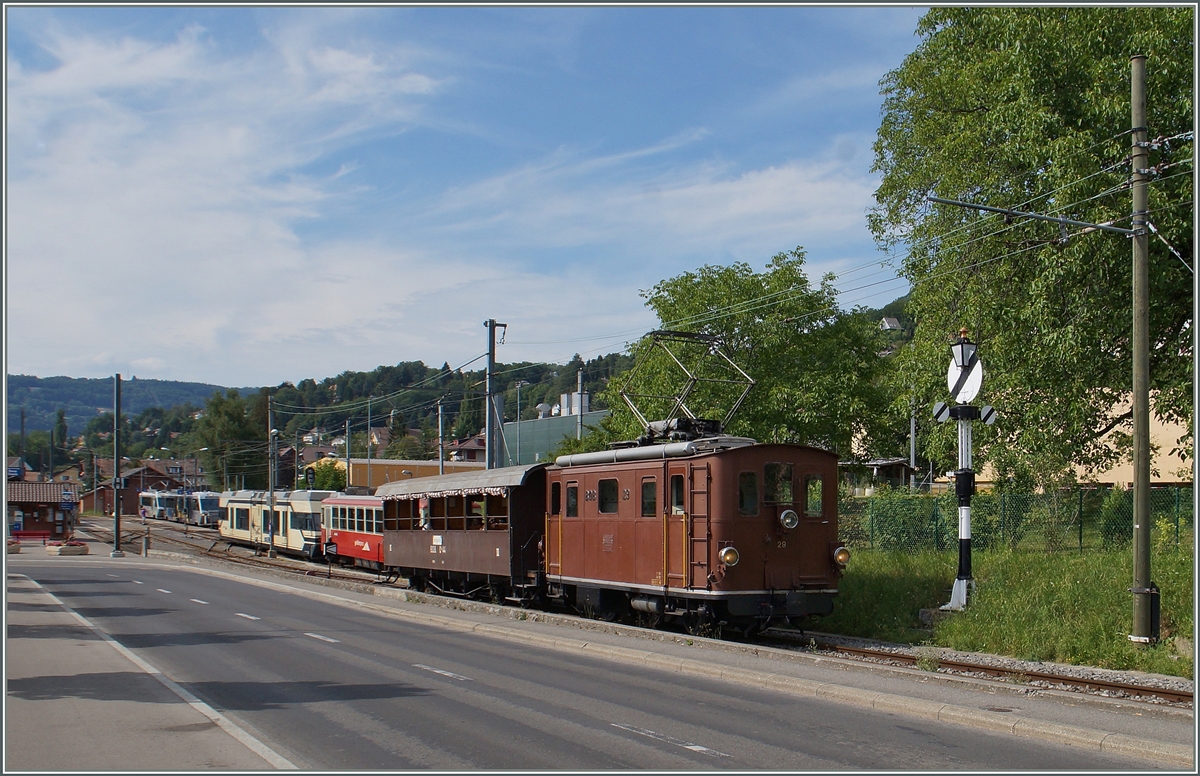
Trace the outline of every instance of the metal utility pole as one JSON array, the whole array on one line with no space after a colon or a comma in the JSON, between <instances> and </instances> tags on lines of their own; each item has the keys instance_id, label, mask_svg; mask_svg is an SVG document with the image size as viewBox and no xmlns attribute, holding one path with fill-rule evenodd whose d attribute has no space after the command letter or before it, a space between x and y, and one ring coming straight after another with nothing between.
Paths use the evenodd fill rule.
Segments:
<instances>
[{"instance_id":1,"label":"metal utility pole","mask_svg":"<svg viewBox=\"0 0 1200 776\"><path fill-rule=\"evenodd\" d=\"M916 430L915 398L910 400L910 482L910 492L915 491L916 487L916 478L915 474L916 468L916 444L915 440Z\"/></svg>"},{"instance_id":2,"label":"metal utility pole","mask_svg":"<svg viewBox=\"0 0 1200 776\"><path fill-rule=\"evenodd\" d=\"M346 475L346 481L345 485L348 490L350 483L350 436L351 430L349 417L346 421L345 440L345 453Z\"/></svg>"},{"instance_id":3,"label":"metal utility pole","mask_svg":"<svg viewBox=\"0 0 1200 776\"><path fill-rule=\"evenodd\" d=\"M441 397L437 402L438 416L438 457L439 475L444 474L444 434L443 411L443 402Z\"/></svg>"},{"instance_id":4,"label":"metal utility pole","mask_svg":"<svg viewBox=\"0 0 1200 776\"><path fill-rule=\"evenodd\" d=\"M366 443L367 450L366 451L367 466L366 470L367 474L367 486L369 490L371 486L371 456L372 440L371 436L372 428L372 417L371 404L372 398L369 394L368 399L368 415Z\"/></svg>"},{"instance_id":5,"label":"metal utility pole","mask_svg":"<svg viewBox=\"0 0 1200 776\"><path fill-rule=\"evenodd\" d=\"M120 548L120 515L121 511L120 494L120 423L121 401L121 377L118 372L114 378L114 420L113 443L113 474L112 487L114 499L114 536L111 557L125 557Z\"/></svg>"},{"instance_id":6,"label":"metal utility pole","mask_svg":"<svg viewBox=\"0 0 1200 776\"><path fill-rule=\"evenodd\" d=\"M1147 644L1157 641L1159 634L1158 612L1159 604L1158 589L1151 580L1150 557L1151 523L1150 504L1149 394L1148 245L1147 222L1148 194L1145 55L1136 55L1131 59L1132 179L1132 218L1133 234L1132 277L1133 318L1132 324L1133 398L1134 541L1133 632L1128 638L1134 642Z\"/></svg>"},{"instance_id":7,"label":"metal utility pole","mask_svg":"<svg viewBox=\"0 0 1200 776\"><path fill-rule=\"evenodd\" d=\"M22 406L20 414L20 455L21 479L25 480L25 472L26 466L25 457L26 453L25 448L25 408Z\"/></svg>"},{"instance_id":8,"label":"metal utility pole","mask_svg":"<svg viewBox=\"0 0 1200 776\"><path fill-rule=\"evenodd\" d=\"M273 396L268 396L268 431L269 437L268 496L267 538L268 552L268 557L274 557L274 546L275 502L276 472L275 468L276 458L276 431L274 427Z\"/></svg>"},{"instance_id":9,"label":"metal utility pole","mask_svg":"<svg viewBox=\"0 0 1200 776\"><path fill-rule=\"evenodd\" d=\"M582 382L583 369L581 367L577 372L577 383L576 402L577 406L574 408L578 415L577 420L577 440L582 439L583 419L583 409L582 405L583 401Z\"/></svg>"},{"instance_id":10,"label":"metal utility pole","mask_svg":"<svg viewBox=\"0 0 1200 776\"><path fill-rule=\"evenodd\" d=\"M493 319L489 319L482 324L488 329L488 350L486 376L485 468L489 469L496 468L499 458L499 447L497 434L496 407L494 379L496 360L496 328L507 328L507 324L499 323Z\"/></svg>"}]
</instances>

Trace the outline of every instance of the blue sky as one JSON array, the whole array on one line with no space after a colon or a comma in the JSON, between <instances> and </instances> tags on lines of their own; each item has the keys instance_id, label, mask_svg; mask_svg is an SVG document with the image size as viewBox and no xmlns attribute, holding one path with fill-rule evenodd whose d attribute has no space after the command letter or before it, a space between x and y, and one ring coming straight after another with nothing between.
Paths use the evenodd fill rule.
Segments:
<instances>
[{"instance_id":1,"label":"blue sky","mask_svg":"<svg viewBox=\"0 0 1200 776\"><path fill-rule=\"evenodd\" d=\"M456 365L484 352L487 317L510 324L499 360L564 361L616 351L656 325L638 291L703 264L745 261L760 270L774 253L804 246L813 277L855 269L839 281L843 306L882 306L907 290L903 280L852 290L892 276L864 223L877 180L870 170L881 101L877 82L913 49L920 9L900 7L686 8L7 8L6 36L6 352L8 373L100 377L114 374L248 386L329 376L409 360Z\"/></svg>"}]
</instances>

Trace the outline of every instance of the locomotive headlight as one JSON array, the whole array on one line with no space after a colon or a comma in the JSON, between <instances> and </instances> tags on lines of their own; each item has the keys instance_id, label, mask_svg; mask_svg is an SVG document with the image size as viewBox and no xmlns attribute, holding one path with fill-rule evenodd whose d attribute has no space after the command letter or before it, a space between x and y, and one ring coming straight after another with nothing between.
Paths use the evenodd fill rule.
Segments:
<instances>
[{"instance_id":1,"label":"locomotive headlight","mask_svg":"<svg viewBox=\"0 0 1200 776\"><path fill-rule=\"evenodd\" d=\"M720 551L719 556L722 563L730 567L735 566L739 562L740 556L739 552L732 546L727 546Z\"/></svg>"},{"instance_id":2,"label":"locomotive headlight","mask_svg":"<svg viewBox=\"0 0 1200 776\"><path fill-rule=\"evenodd\" d=\"M798 513L791 509L786 509L780 514L779 518L782 526L787 529L793 529L798 525L799 521Z\"/></svg>"},{"instance_id":3,"label":"locomotive headlight","mask_svg":"<svg viewBox=\"0 0 1200 776\"><path fill-rule=\"evenodd\" d=\"M843 568L847 566L850 558L850 552L845 546L840 546L834 551L833 556L834 562L839 566Z\"/></svg>"}]
</instances>

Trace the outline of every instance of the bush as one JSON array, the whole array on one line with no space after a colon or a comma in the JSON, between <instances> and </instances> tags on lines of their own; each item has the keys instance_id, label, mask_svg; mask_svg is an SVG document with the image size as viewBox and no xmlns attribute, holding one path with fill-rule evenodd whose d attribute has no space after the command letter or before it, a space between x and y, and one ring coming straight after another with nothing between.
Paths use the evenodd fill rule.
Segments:
<instances>
[{"instance_id":1,"label":"bush","mask_svg":"<svg viewBox=\"0 0 1200 776\"><path fill-rule=\"evenodd\" d=\"M1100 529L1102 544L1105 548L1118 548L1126 545L1132 540L1132 493L1119 488L1111 488L1105 498L1100 509Z\"/></svg>"}]
</instances>

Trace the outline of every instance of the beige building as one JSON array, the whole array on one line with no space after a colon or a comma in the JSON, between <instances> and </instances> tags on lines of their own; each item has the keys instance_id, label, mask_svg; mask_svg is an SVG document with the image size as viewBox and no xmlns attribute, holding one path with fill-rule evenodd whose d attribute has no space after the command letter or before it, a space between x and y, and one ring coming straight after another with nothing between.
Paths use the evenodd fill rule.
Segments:
<instances>
[{"instance_id":1,"label":"beige building","mask_svg":"<svg viewBox=\"0 0 1200 776\"><path fill-rule=\"evenodd\" d=\"M352 486L364 486L375 488L386 483L412 478L439 475L439 462L435 460L372 459L368 462L367 458L352 458L349 462L348 484ZM444 470L447 474L456 472L482 470L485 466L484 461L444 461Z\"/></svg>"}]
</instances>

